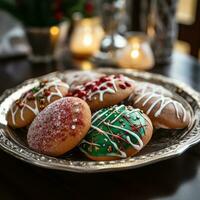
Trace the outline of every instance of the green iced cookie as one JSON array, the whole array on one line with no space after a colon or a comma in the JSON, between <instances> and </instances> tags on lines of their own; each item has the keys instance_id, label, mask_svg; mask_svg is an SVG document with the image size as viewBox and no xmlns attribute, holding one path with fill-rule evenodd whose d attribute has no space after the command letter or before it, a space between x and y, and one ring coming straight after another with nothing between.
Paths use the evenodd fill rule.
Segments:
<instances>
[{"instance_id":1,"label":"green iced cookie","mask_svg":"<svg viewBox=\"0 0 200 200\"><path fill-rule=\"evenodd\" d=\"M98 111L93 115L92 120L92 124L90 129L88 133L80 145L80 150L88 157L94 160L111 160L123 158L133 155L142 149L145 144L150 140L152 133L152 126L147 116L142 113L139 109L135 109L130 106L121 105L119 106L113 106L109 108L104 108ZM148 137L144 137L147 132L151 134ZM147 131L150 126L151 130ZM143 138L146 138L144 142Z\"/></svg>"}]
</instances>

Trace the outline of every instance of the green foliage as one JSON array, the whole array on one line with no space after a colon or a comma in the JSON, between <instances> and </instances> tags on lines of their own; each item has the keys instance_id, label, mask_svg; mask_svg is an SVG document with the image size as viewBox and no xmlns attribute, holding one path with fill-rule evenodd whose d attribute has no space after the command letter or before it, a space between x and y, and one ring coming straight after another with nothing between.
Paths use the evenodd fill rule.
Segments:
<instances>
[{"instance_id":1,"label":"green foliage","mask_svg":"<svg viewBox=\"0 0 200 200\"><path fill-rule=\"evenodd\" d=\"M76 12L84 13L84 6L86 2L86 0L0 0L0 8L7 11L11 14L17 18L27 26L36 27L42 27L55 25L59 23L61 21L67 18L71 18L72 14Z\"/></svg>"}]
</instances>

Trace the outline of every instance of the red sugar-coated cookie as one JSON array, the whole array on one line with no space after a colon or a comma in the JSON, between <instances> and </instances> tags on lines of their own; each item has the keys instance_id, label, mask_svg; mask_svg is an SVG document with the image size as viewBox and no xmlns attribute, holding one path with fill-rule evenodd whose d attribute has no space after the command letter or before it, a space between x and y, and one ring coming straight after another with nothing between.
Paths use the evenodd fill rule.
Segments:
<instances>
[{"instance_id":1,"label":"red sugar-coated cookie","mask_svg":"<svg viewBox=\"0 0 200 200\"><path fill-rule=\"evenodd\" d=\"M84 101L79 98L75 97L66 97L61 99L54 102L48 106L41 112L37 116L32 123L28 131L27 138L28 144L30 148L40 153L53 156L58 156L63 154L67 152L73 148L80 143L80 142L85 136L90 127L91 123L91 112L89 106Z\"/></svg>"}]
</instances>

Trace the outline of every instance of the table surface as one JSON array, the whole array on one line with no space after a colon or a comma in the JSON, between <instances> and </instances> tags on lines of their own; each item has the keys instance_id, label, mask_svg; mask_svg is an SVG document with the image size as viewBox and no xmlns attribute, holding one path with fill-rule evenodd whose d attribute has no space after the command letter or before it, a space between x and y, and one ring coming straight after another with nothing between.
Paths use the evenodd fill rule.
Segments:
<instances>
[{"instance_id":1,"label":"table surface","mask_svg":"<svg viewBox=\"0 0 200 200\"><path fill-rule=\"evenodd\" d=\"M49 200L54 199L120 199L124 200L129 199L141 200L139 199L180 200L186 200L190 199L195 200L200 199L200 145L196 145L179 157L164 161L137 169L111 173L89 174L79 174L45 169L30 165L15 158L0 150L0 200L47 199ZM45 74L57 70L69 69L69 65L65 64L38 64L32 65L26 58L16 59L0 61L0 94L7 88L13 87L27 79ZM158 73L183 81L200 92L200 64L194 59L188 56L178 54L174 54L172 63L170 65L156 66L151 72Z\"/></svg>"}]
</instances>

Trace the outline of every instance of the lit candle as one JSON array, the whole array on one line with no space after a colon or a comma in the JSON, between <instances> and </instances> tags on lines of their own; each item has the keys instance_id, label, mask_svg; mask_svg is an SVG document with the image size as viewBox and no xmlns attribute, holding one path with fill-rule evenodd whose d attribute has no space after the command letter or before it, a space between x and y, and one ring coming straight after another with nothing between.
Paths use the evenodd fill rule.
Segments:
<instances>
[{"instance_id":1,"label":"lit candle","mask_svg":"<svg viewBox=\"0 0 200 200\"><path fill-rule=\"evenodd\" d=\"M73 54L78 57L88 57L93 55L99 50L100 44L101 41L104 35L104 33L103 29L100 24L100 22L98 18L87 18L81 20L76 23L75 28L72 34L70 42L70 49Z\"/></svg>"},{"instance_id":2,"label":"lit candle","mask_svg":"<svg viewBox=\"0 0 200 200\"><path fill-rule=\"evenodd\" d=\"M55 26L50 27L50 31L49 29L50 34L52 47L54 48L56 45L59 37L60 31L59 27Z\"/></svg>"},{"instance_id":3,"label":"lit candle","mask_svg":"<svg viewBox=\"0 0 200 200\"><path fill-rule=\"evenodd\" d=\"M92 70L94 67L93 63L88 60L80 59L74 59L73 61L76 67L80 70Z\"/></svg>"},{"instance_id":4,"label":"lit candle","mask_svg":"<svg viewBox=\"0 0 200 200\"><path fill-rule=\"evenodd\" d=\"M152 68L154 65L154 59L152 51L150 46L145 36L141 34L136 34L138 35L133 35L128 37L128 42L127 46L122 49L118 50L116 56L116 61L119 66L125 68L133 68L142 70L146 70Z\"/></svg>"}]
</instances>

